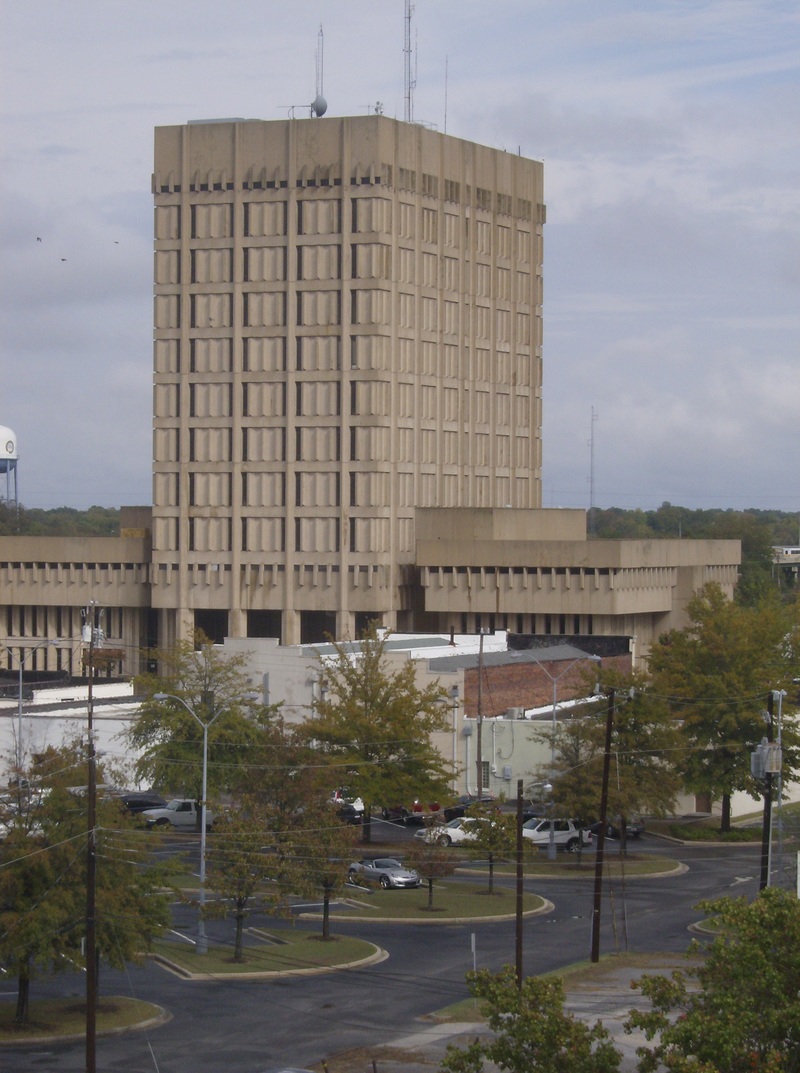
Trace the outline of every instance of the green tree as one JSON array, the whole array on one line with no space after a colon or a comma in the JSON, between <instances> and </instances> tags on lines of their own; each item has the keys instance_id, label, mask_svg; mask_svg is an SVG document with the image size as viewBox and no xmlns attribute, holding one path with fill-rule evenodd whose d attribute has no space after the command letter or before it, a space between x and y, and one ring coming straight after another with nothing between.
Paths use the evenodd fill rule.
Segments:
<instances>
[{"instance_id":1,"label":"green tree","mask_svg":"<svg viewBox=\"0 0 800 1073\"><path fill-rule=\"evenodd\" d=\"M766 733L763 713L770 690L791 688L792 680L800 674L800 604L782 605L776 600L765 601L754 607L741 606L726 598L719 586L711 583L688 603L689 627L666 634L650 649L649 662L653 693L665 699L681 727L683 751L680 755L680 771L688 788L722 801L721 831L731 830L731 794L740 790L758 798L760 790L750 774L750 752ZM783 729L784 782L792 778L800 762L800 743L795 720L787 708Z\"/></svg>"},{"instance_id":2,"label":"green tree","mask_svg":"<svg viewBox=\"0 0 800 1073\"><path fill-rule=\"evenodd\" d=\"M646 688L647 683L641 676L603 672L600 680L601 700L579 711L556 729L555 744L556 763L551 778L556 813L597 820L599 814L606 729L606 717L610 691L614 689L615 703L611 742L611 776L608 789L608 816L619 819L622 833L621 852L625 852L625 823L635 812L661 816L672 810L681 783L674 762L680 739L676 724L668 705ZM545 736L552 741L552 730Z\"/></svg>"},{"instance_id":3,"label":"green tree","mask_svg":"<svg viewBox=\"0 0 800 1073\"><path fill-rule=\"evenodd\" d=\"M417 871L428 887L428 899L426 910L433 911L434 884L438 880L452 875L455 871L458 861L453 855L452 851L440 845L434 840L416 840L408 846L407 859L408 865Z\"/></svg>"},{"instance_id":4,"label":"green tree","mask_svg":"<svg viewBox=\"0 0 800 1073\"><path fill-rule=\"evenodd\" d=\"M701 903L701 910L716 917L719 932L707 957L695 973L676 971L670 976L643 977L637 985L653 1005L650 1011L631 1011L628 1027L644 1030L648 1040L657 1040L654 1046L638 1048L640 1073L653 1073L660 1068L681 1073L796 1073L800 1068L800 902L794 894L777 888L767 888L753 901L729 898ZM700 947L695 943L691 951L697 953Z\"/></svg>"},{"instance_id":5,"label":"green tree","mask_svg":"<svg viewBox=\"0 0 800 1073\"><path fill-rule=\"evenodd\" d=\"M516 824L514 815L501 812L499 808L491 803L481 802L473 806L469 814L478 821L472 826L475 838L465 844L471 858L488 861L489 872L488 885L488 894L494 894L494 867L497 860L509 859L514 855L516 846Z\"/></svg>"},{"instance_id":6,"label":"green tree","mask_svg":"<svg viewBox=\"0 0 800 1073\"><path fill-rule=\"evenodd\" d=\"M744 606L754 607L776 590L776 583L773 579L773 564L772 536L768 525L749 512L720 514L708 526L707 535L714 539L739 539L742 547L740 574L735 593L735 601Z\"/></svg>"},{"instance_id":7,"label":"green tree","mask_svg":"<svg viewBox=\"0 0 800 1073\"><path fill-rule=\"evenodd\" d=\"M450 1046L440 1068L443 1073L483 1073L491 1062L508 1073L612 1073L620 1068L621 1055L614 1046L606 1029L598 1022L593 1026L586 1025L564 1010L563 986L561 980L527 977L518 988L514 972L509 966L500 973L493 974L486 970L468 973L467 978L471 992L481 1003L494 1037L486 1040L477 1039L465 1048Z\"/></svg>"},{"instance_id":8,"label":"green tree","mask_svg":"<svg viewBox=\"0 0 800 1073\"><path fill-rule=\"evenodd\" d=\"M348 879L348 871L357 832L353 826L342 824L337 818L333 809L325 805L306 810L301 823L296 826L291 840L293 855L289 863L288 880L297 894L312 898L322 896L322 939L327 942L330 938L330 901L343 891Z\"/></svg>"},{"instance_id":9,"label":"green tree","mask_svg":"<svg viewBox=\"0 0 800 1073\"><path fill-rule=\"evenodd\" d=\"M78 789L87 786L86 754L79 744L47 752L26 775L31 789L29 807L6 816L9 832L0 852L0 959L11 967L18 980L16 1021L27 1021L31 980L38 971L59 971L81 960L86 910L86 870L88 843L87 797ZM169 865L150 864L142 853L141 835L113 800L99 800L96 811L96 953L116 969L148 950L155 936L170 924Z\"/></svg>"},{"instance_id":10,"label":"green tree","mask_svg":"<svg viewBox=\"0 0 800 1073\"><path fill-rule=\"evenodd\" d=\"M275 713L274 709L259 705L246 698L252 687L245 671L246 657L242 654L232 656L222 653L205 636L199 635L195 644L180 643L170 649L149 654L158 661L161 673L140 675L136 684L137 691L144 697L139 714L129 732L129 740L139 755L136 765L137 777L154 785L197 799L201 798L203 751L203 722L208 726L208 795L237 787L243 778L249 750L261 741L261 723ZM168 695L170 699L156 700L156 695Z\"/></svg>"},{"instance_id":11,"label":"green tree","mask_svg":"<svg viewBox=\"0 0 800 1073\"><path fill-rule=\"evenodd\" d=\"M243 801L241 809L229 814L220 835L213 841L207 854L209 881L216 899L206 903L206 915L221 917L232 915L235 923L234 958L236 962L244 962L243 943L244 924L252 901L272 875L275 863L265 851L265 841L267 834L264 812L251 801Z\"/></svg>"},{"instance_id":12,"label":"green tree","mask_svg":"<svg viewBox=\"0 0 800 1073\"><path fill-rule=\"evenodd\" d=\"M439 685L417 686L415 664L408 659L397 670L389 666L386 656L387 633L379 635L373 627L357 647L344 643L334 643L334 656L321 658L320 668L326 687L314 703L312 716L301 728L306 740L315 743L330 765L331 789L344 784L364 802L363 841L371 841L371 809L391 803L424 797L433 801L447 793L452 773L448 764L431 742L432 732L449 728L444 702L448 695Z\"/></svg>"},{"instance_id":13,"label":"green tree","mask_svg":"<svg viewBox=\"0 0 800 1073\"><path fill-rule=\"evenodd\" d=\"M67 963L62 956L69 949L65 931L70 923L68 908L58 891L69 865L67 854L50 851L43 835L39 833L31 837L22 826L12 826L0 848L0 961L17 981L16 1024L25 1024L28 1019L31 981L40 970L57 971ZM78 853L78 846L73 846L73 852Z\"/></svg>"}]
</instances>

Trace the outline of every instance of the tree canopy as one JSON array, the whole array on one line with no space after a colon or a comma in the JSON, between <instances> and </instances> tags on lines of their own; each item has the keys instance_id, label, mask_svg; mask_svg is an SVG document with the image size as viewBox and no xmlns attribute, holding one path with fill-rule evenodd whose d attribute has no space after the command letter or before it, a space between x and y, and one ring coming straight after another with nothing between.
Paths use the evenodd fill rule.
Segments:
<instances>
[{"instance_id":1,"label":"tree canopy","mask_svg":"<svg viewBox=\"0 0 800 1073\"><path fill-rule=\"evenodd\" d=\"M480 1001L494 1036L485 1040L477 1039L465 1048L450 1045L440 1068L444 1073L484 1073L486 1060L507 1073L615 1073L620 1067L621 1056L601 1022L590 1027L565 1010L563 986L560 980L533 976L525 978L518 988L513 969L507 967L496 975L486 970L468 973L467 978L471 993Z\"/></svg>"},{"instance_id":2,"label":"tree canopy","mask_svg":"<svg viewBox=\"0 0 800 1073\"><path fill-rule=\"evenodd\" d=\"M335 643L333 656L320 658L320 671L326 685L314 702L312 715L301 728L301 733L329 763L330 791L344 785L364 803L364 841L370 841L370 809L426 797L432 801L447 793L452 769L431 742L432 732L447 729L446 692L437 685L417 686L414 661L405 661L396 668L389 665L386 655L387 634L379 634L372 628L356 648L346 643Z\"/></svg>"},{"instance_id":3,"label":"tree canopy","mask_svg":"<svg viewBox=\"0 0 800 1073\"><path fill-rule=\"evenodd\" d=\"M607 709L612 688L615 696L611 743L612 777L609 782L608 815L624 820L636 813L663 815L672 808L679 788L679 779L674 764L680 741L678 730L668 706L648 690L643 676L603 672L600 683L601 697L596 702L581 708L555 729L555 767L551 774L549 765L540 772L541 779L550 778L553 786L553 799L557 814L595 820L599 817ZM550 741L553 731L549 730L541 735Z\"/></svg>"},{"instance_id":4,"label":"tree canopy","mask_svg":"<svg viewBox=\"0 0 800 1073\"><path fill-rule=\"evenodd\" d=\"M650 650L649 663L653 693L662 698L680 724L684 750L678 755L678 767L688 788L722 800L722 830L730 830L730 796L741 790L756 798L760 792L750 773L750 752L767 732L764 715L769 692L780 689L789 690L800 673L800 606L797 601L787 605L771 599L752 607L739 605L727 599L718 585L710 584L688 602L690 624L686 629L665 634ZM786 706L783 725L784 777L787 781L800 763L800 739L791 709Z\"/></svg>"},{"instance_id":5,"label":"tree canopy","mask_svg":"<svg viewBox=\"0 0 800 1073\"><path fill-rule=\"evenodd\" d=\"M85 933L88 834L87 798L73 788L87 785L86 752L79 743L50 751L26 772L31 806L21 811L13 806L2 816L9 832L0 850L0 960L9 967L18 980L17 1022L27 1021L30 984L38 971L61 971L85 957L80 946ZM149 863L142 853L142 836L112 798L97 801L95 837L96 857L96 942L98 954L117 969L147 950L153 938L170 924L169 865Z\"/></svg>"},{"instance_id":6,"label":"tree canopy","mask_svg":"<svg viewBox=\"0 0 800 1073\"><path fill-rule=\"evenodd\" d=\"M179 643L169 649L150 653L160 669L159 673L141 675L137 680L137 691L145 696L139 714L129 732L130 742L139 755L136 765L137 776L161 789L199 799L201 795L203 724L208 725L208 794L236 787L243 778L249 749L261 743L261 723L275 714L273 708L263 706L247 697L253 688L245 672L245 656L221 653L207 638L200 636L195 643ZM167 699L157 700L157 695L167 695Z\"/></svg>"},{"instance_id":7,"label":"tree canopy","mask_svg":"<svg viewBox=\"0 0 800 1073\"><path fill-rule=\"evenodd\" d=\"M655 1045L638 1049L640 1073L652 1073L663 1068L678 1073L796 1073L800 1068L800 903L794 893L773 887L763 890L755 901L727 898L701 903L700 908L715 919L718 933L705 960L695 972L676 971L670 976L645 976L637 984L653 1005L649 1011L632 1011L628 1023L633 1028L642 1029Z\"/></svg>"}]
</instances>

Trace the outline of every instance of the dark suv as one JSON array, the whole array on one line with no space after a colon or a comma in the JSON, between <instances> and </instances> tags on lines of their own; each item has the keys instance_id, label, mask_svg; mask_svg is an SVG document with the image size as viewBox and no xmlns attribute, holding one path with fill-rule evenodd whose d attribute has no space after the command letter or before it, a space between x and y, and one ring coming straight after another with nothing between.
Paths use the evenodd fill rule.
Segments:
<instances>
[{"instance_id":1,"label":"dark suv","mask_svg":"<svg viewBox=\"0 0 800 1073\"><path fill-rule=\"evenodd\" d=\"M138 814L148 809L166 807L167 801L160 795L151 791L137 792L128 792L124 791L114 795L115 799L119 802L126 814L133 815Z\"/></svg>"}]
</instances>

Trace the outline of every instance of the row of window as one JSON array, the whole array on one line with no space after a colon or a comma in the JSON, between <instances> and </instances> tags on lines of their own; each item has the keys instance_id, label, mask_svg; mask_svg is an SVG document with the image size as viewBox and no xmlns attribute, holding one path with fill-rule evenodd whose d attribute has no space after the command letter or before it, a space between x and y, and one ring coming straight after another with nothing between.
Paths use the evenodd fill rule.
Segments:
<instances>
[{"instance_id":1,"label":"row of window","mask_svg":"<svg viewBox=\"0 0 800 1073\"><path fill-rule=\"evenodd\" d=\"M400 201L396 207L389 200L377 198L350 199L350 233L355 234L385 234L424 242L468 251L474 245L476 253L529 262L532 247L531 236L536 233L533 227L498 223L490 219L473 219L451 212L422 206L419 213L415 204ZM300 239L340 235L342 231L342 202L338 199L297 202L294 234ZM227 202L189 206L189 238L193 241L230 239L236 234L234 204ZM288 234L288 206L285 201L270 202L247 202L243 207L242 238L285 238ZM162 242L182 240L184 232L181 205L157 206L155 217L155 239Z\"/></svg>"},{"instance_id":2,"label":"row of window","mask_svg":"<svg viewBox=\"0 0 800 1073\"><path fill-rule=\"evenodd\" d=\"M349 336L349 367L354 370L388 371L394 368L398 374L434 378L438 381L458 380L464 390L485 390L485 385L513 385L518 394L531 385L538 361L526 348L491 348L484 346L470 347L467 343L400 338L393 343L387 336L367 334ZM287 337L283 335L252 335L243 337L241 365L234 369L232 338L193 337L188 342L188 373L225 376L234 373L261 375L289 372ZM342 371L343 338L339 333L322 335L295 334L292 371L315 373L336 373ZM160 376L178 376L187 371L181 357L185 352L178 338L162 338L154 342L155 373Z\"/></svg>"},{"instance_id":3,"label":"row of window","mask_svg":"<svg viewBox=\"0 0 800 1073\"><path fill-rule=\"evenodd\" d=\"M473 335L478 339L503 344L531 345L531 324L534 317L529 311L504 308L498 303L474 304L446 299L440 303L437 298L401 293L396 304L390 291L357 289L350 292L348 322L353 327L391 330L393 326L405 332L442 333L450 337L468 339ZM285 329L290 321L289 297L284 291L254 292L243 293L241 323L235 325L233 296L229 294L192 294L189 305L189 328L208 331L228 331L252 329ZM343 323L341 290L298 291L293 300L294 324L300 328L340 328ZM157 332L179 331L182 327L182 304L179 294L157 296L155 302L155 328Z\"/></svg>"},{"instance_id":4,"label":"row of window","mask_svg":"<svg viewBox=\"0 0 800 1073\"><path fill-rule=\"evenodd\" d=\"M392 247L385 243L352 244L349 281L370 280L386 283L418 284L445 294L468 295L529 305L541 303L541 277L531 275L527 267L515 269L486 261L464 262L458 257L400 247L395 260ZM242 283L269 284L337 282L342 280L342 248L338 243L296 247L297 275L289 281L286 266L287 249L283 246L244 247L242 251ZM230 248L194 249L190 251L190 283L200 286L234 283L234 250ZM157 251L155 258L155 282L157 287L179 287L182 281L181 256L178 250Z\"/></svg>"},{"instance_id":5,"label":"row of window","mask_svg":"<svg viewBox=\"0 0 800 1073\"><path fill-rule=\"evenodd\" d=\"M403 382L392 387L387 380L351 381L349 385L347 417L385 417L416 418L418 423L423 421L460 423L468 417L478 425L496 423L502 426L528 427L531 420L531 401L528 393L515 393L510 385L477 384L465 394L459 386L419 385ZM303 380L295 382L293 411L295 417L328 418L342 417L342 381L336 380ZM241 383L241 415L245 418L282 419L288 416L287 396L289 385L281 380L266 383L260 380ZM234 388L232 383L188 382L188 418L230 418L234 411ZM179 418L181 414L181 395L176 384L158 390L157 416Z\"/></svg>"},{"instance_id":6,"label":"row of window","mask_svg":"<svg viewBox=\"0 0 800 1073\"><path fill-rule=\"evenodd\" d=\"M532 219L533 205L530 199L522 198L476 186L474 204L480 210L527 220ZM417 173L413 169L399 168L397 189L410 193L421 193L424 197L439 198L440 181L438 176L422 173L420 187L417 191ZM447 178L441 185L444 201L469 206L472 202L472 186ZM222 178L201 180L196 177L187 187L190 193L233 191L236 187L233 182ZM391 189L391 166L383 165L384 173L356 174L351 177L350 186L383 186ZM343 187L341 177L327 175L296 179L294 185L296 189L326 189ZM250 175L239 187L244 190L288 190L288 180L277 178L254 178ZM169 181L157 184L156 193L165 194L183 193L182 185ZM537 222L545 223L545 206L536 204ZM462 188L465 196L462 201Z\"/></svg>"}]
</instances>

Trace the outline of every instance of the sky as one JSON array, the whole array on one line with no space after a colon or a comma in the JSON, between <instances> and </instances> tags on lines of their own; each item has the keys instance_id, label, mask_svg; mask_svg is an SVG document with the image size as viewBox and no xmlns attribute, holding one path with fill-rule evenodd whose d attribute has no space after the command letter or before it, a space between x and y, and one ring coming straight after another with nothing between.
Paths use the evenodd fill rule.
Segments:
<instances>
[{"instance_id":1,"label":"sky","mask_svg":"<svg viewBox=\"0 0 800 1073\"><path fill-rule=\"evenodd\" d=\"M543 507L655 508L665 501L693 508L800 510L800 5L788 0L415 0L411 24L414 120L458 136L544 161L547 215L544 274ZM329 115L364 115L381 102L386 116L405 118L404 0L228 0L0 0L0 421L17 435L19 500L27 508L114 506L151 503L153 128L200 118L305 116L315 95L318 31L324 32L323 77Z\"/></svg>"}]
</instances>

